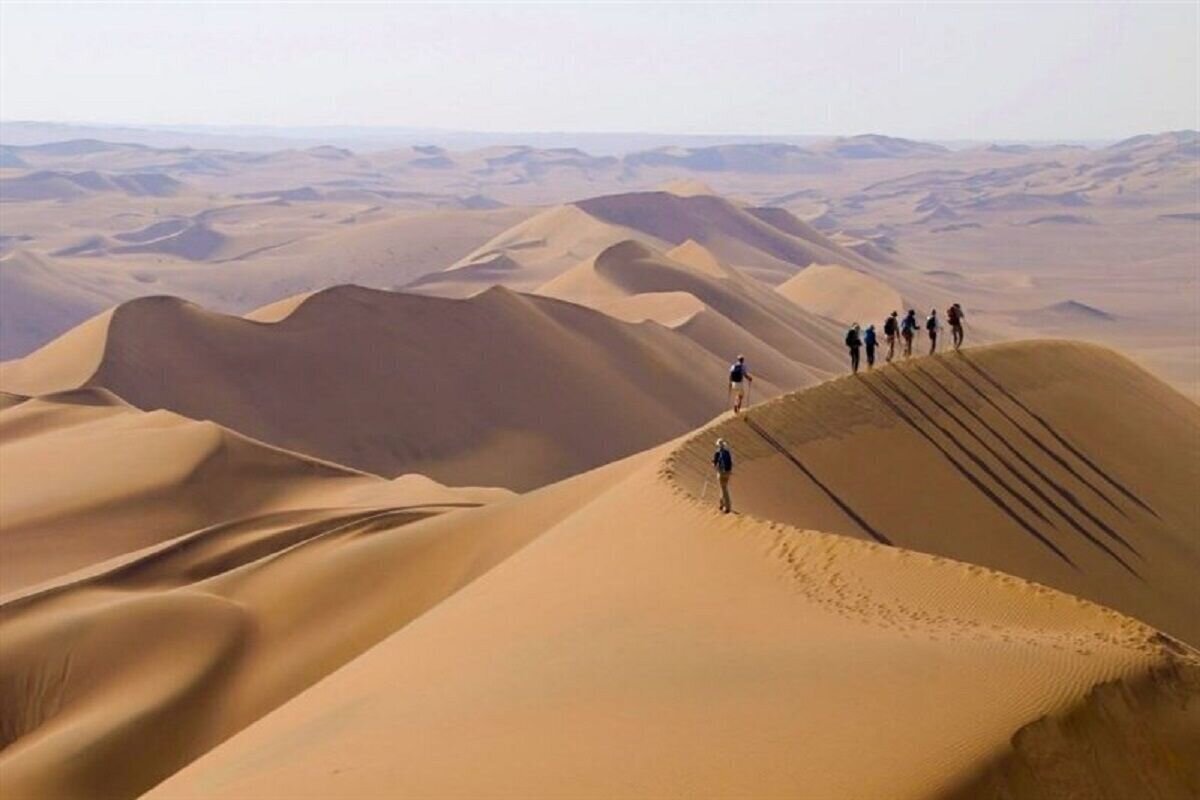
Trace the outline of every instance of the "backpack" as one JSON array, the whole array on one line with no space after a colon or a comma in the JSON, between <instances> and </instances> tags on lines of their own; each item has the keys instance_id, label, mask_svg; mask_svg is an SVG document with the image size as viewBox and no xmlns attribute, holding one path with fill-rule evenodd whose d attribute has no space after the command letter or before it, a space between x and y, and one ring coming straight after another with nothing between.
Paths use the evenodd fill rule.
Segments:
<instances>
[{"instance_id":1,"label":"backpack","mask_svg":"<svg viewBox=\"0 0 1200 800\"><path fill-rule=\"evenodd\" d=\"M730 380L734 383L739 383L743 380L744 372L744 365L741 363L735 363L730 370Z\"/></svg>"},{"instance_id":2,"label":"backpack","mask_svg":"<svg viewBox=\"0 0 1200 800\"><path fill-rule=\"evenodd\" d=\"M936 317L931 315L927 318L926 325L926 329L931 332L935 332L938 327L938 321Z\"/></svg>"},{"instance_id":3,"label":"backpack","mask_svg":"<svg viewBox=\"0 0 1200 800\"><path fill-rule=\"evenodd\" d=\"M845 344L849 347L858 347L861 343L858 335L856 331L851 329L846 333Z\"/></svg>"},{"instance_id":4,"label":"backpack","mask_svg":"<svg viewBox=\"0 0 1200 800\"><path fill-rule=\"evenodd\" d=\"M713 462L719 472L726 473L731 472L733 467L732 456L728 449L719 449L714 453Z\"/></svg>"},{"instance_id":5,"label":"backpack","mask_svg":"<svg viewBox=\"0 0 1200 800\"><path fill-rule=\"evenodd\" d=\"M896 333L896 321L894 317L889 317L884 324L884 330L885 334L891 336Z\"/></svg>"},{"instance_id":6,"label":"backpack","mask_svg":"<svg viewBox=\"0 0 1200 800\"><path fill-rule=\"evenodd\" d=\"M961 319L959 310L957 306L951 306L947 312L947 318L949 323L954 326L958 325Z\"/></svg>"},{"instance_id":7,"label":"backpack","mask_svg":"<svg viewBox=\"0 0 1200 800\"><path fill-rule=\"evenodd\" d=\"M905 317L902 323L902 330L907 333L911 333L917 326L915 318L910 315Z\"/></svg>"}]
</instances>

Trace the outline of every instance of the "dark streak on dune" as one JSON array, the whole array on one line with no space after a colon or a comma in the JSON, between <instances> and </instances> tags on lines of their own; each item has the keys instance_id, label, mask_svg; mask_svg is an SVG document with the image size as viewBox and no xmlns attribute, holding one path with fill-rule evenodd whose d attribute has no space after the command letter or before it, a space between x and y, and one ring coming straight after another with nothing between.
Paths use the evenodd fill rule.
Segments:
<instances>
[{"instance_id":1,"label":"dark streak on dune","mask_svg":"<svg viewBox=\"0 0 1200 800\"><path fill-rule=\"evenodd\" d=\"M901 370L895 372L911 385L981 446L1046 505L1051 508L1075 530L1115 560L1124 568L1135 575L1139 574L1131 566L1105 544L1097 539L1072 516L1042 491L1034 482L1008 461L991 445L949 408L937 399L911 377ZM1120 541L1120 539L1111 529L1100 523L1103 528ZM966 446L960 445L966 451Z\"/></svg>"},{"instance_id":2,"label":"dark streak on dune","mask_svg":"<svg viewBox=\"0 0 1200 800\"><path fill-rule=\"evenodd\" d=\"M879 543L891 546L892 541L867 522L842 499L817 478L802 462L783 445L747 415L743 418L749 427L757 433L760 437L801 471L806 476L861 528Z\"/></svg>"},{"instance_id":3,"label":"dark streak on dune","mask_svg":"<svg viewBox=\"0 0 1200 800\"><path fill-rule=\"evenodd\" d=\"M1143 509L1156 517L1160 517L1157 512L1132 492L1114 479L1056 431L1044 418L1035 412L1001 385L964 353L960 353L964 362L1014 404L1035 420L1057 441L1105 481Z\"/></svg>"},{"instance_id":4,"label":"dark streak on dune","mask_svg":"<svg viewBox=\"0 0 1200 800\"><path fill-rule=\"evenodd\" d=\"M863 385L924 439L928 442L965 478L1017 524L1073 568L1079 568L1060 548L1033 527L999 496L987 486L927 432L893 400L869 382L864 381ZM1032 510L1039 518L1046 519L1031 504L999 478L975 456L960 445L959 447L1011 494ZM951 437L942 430L944 434L953 441Z\"/></svg>"}]
</instances>

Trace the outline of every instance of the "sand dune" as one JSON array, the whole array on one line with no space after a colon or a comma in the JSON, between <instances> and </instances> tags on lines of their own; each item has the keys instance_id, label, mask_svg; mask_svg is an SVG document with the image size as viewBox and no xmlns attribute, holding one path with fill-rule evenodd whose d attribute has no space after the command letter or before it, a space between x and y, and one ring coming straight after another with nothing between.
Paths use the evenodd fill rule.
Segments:
<instances>
[{"instance_id":1,"label":"sand dune","mask_svg":"<svg viewBox=\"0 0 1200 800\"><path fill-rule=\"evenodd\" d=\"M722 265L695 242L675 249L699 268L669 257L637 241L629 240L608 248L591 261L580 264L537 290L542 294L602 308L612 308L616 302L633 303L640 294L678 292L690 294L724 321L691 316L677 329L686 334L704 331L696 340L727 362L740 351L749 358L762 357L751 364L787 360L796 365L784 374L761 371L774 384L790 389L813 382L812 376L841 370L843 361L836 326L794 306L762 284ZM761 343L773 354L753 345Z\"/></svg>"},{"instance_id":2,"label":"sand dune","mask_svg":"<svg viewBox=\"0 0 1200 800\"><path fill-rule=\"evenodd\" d=\"M734 267L776 286L810 263L844 266L877 277L919 309L958 300L972 310L972 323L988 322L998 338L1016 335L1069 335L1121 346L1192 394L1199 390L1193 318L1197 314L1194 235L1196 132L1180 131L1132 138L1107 148L1014 146L945 150L938 146L874 135L843 137L797 146L776 142L659 149L615 157L566 148L507 146L468 151L426 145L355 153L341 147L294 148L269 152L151 147L84 140L4 148L6 199L0 246L37 259L41 267L0 270L0 293L26 297L0 316L0 359L22 356L94 314L120 301L149 294L173 294L221 312L240 313L294 295L345 282L389 290L407 285L424 293L466 298L496 284L528 292L620 241L634 238L662 252L691 238ZM1099 307L1123 319L1120 336L1086 324L1042 326L1001 312L1042 307L1065 296ZM964 276L952 294L921 279L923 273L946 269ZM498 205L551 206L526 228L515 228L531 211ZM1000 286L1004 273L1037 277ZM164 233L181 220L190 220L189 230Z\"/></svg>"},{"instance_id":3,"label":"sand dune","mask_svg":"<svg viewBox=\"0 0 1200 800\"><path fill-rule=\"evenodd\" d=\"M869 268L869 264L783 210L744 209L723 198L706 195L683 197L663 192L647 192L593 198L578 202L578 206L595 218L626 227L677 246L691 240L703 245L721 260L769 283L778 284L811 262L841 263Z\"/></svg>"},{"instance_id":4,"label":"sand dune","mask_svg":"<svg viewBox=\"0 0 1200 800\"><path fill-rule=\"evenodd\" d=\"M146 196L163 197L177 194L185 188L182 183L166 175L150 173L106 174L95 171L72 172L41 170L14 177L0 178L0 202L35 201L63 201L76 199L98 193L115 193L133 196Z\"/></svg>"},{"instance_id":5,"label":"sand dune","mask_svg":"<svg viewBox=\"0 0 1200 800\"><path fill-rule=\"evenodd\" d=\"M656 324L630 325L594 311L554 300L495 289L466 301L339 287L310 295L287 316L272 324L212 313L170 297L148 298L127 303L21 360L0 367L0 388L19 394L44 394L88 385L106 388L140 409L167 409L192 419L210 420L268 443L382 475L417 472L446 483L528 489L607 462L683 432L719 411L726 400L723 361L681 336Z\"/></svg>"},{"instance_id":6,"label":"sand dune","mask_svg":"<svg viewBox=\"0 0 1200 800\"><path fill-rule=\"evenodd\" d=\"M587 257L617 242L637 236L636 232L619 226L608 225L586 213L576 205L566 205L546 210L501 233L443 272L425 276L415 287L424 292L459 297L475 294L497 283L519 290L531 290ZM503 256L504 277L496 276L496 260Z\"/></svg>"},{"instance_id":7,"label":"sand dune","mask_svg":"<svg viewBox=\"0 0 1200 800\"><path fill-rule=\"evenodd\" d=\"M776 288L778 292L805 310L843 323L860 322L865 326L869 322L881 321L893 309L903 313L907 306L900 294L879 279L854 270L836 265L812 265Z\"/></svg>"},{"instance_id":8,"label":"sand dune","mask_svg":"<svg viewBox=\"0 0 1200 800\"><path fill-rule=\"evenodd\" d=\"M496 283L522 290L531 290L619 242L633 240L662 251L699 244L723 262L770 283L779 283L813 261L848 264L870 269L870 262L837 244L782 209L743 208L723 198L699 191L656 191L596 197L547 210L494 238L448 271L423 277L412 286L424 292L449 296L467 296ZM501 255L507 259L503 272L496 270L494 259Z\"/></svg>"},{"instance_id":9,"label":"sand dune","mask_svg":"<svg viewBox=\"0 0 1200 800\"><path fill-rule=\"evenodd\" d=\"M764 517L938 554L1020 575L1128 613L1192 644L1200 643L1200 599L1192 589L1200 563L1197 547L1200 513L1191 489L1200 481L1200 408L1111 351L1083 344L1038 342L993 346L936 359L919 359L871 374L829 382L791 402L781 400L756 409L749 424L728 421L712 433L725 436L742 456L739 487L742 509ZM711 434L694 442L685 484L698 491ZM832 424L848 432L833 441L821 434Z\"/></svg>"},{"instance_id":10,"label":"sand dune","mask_svg":"<svg viewBox=\"0 0 1200 800\"><path fill-rule=\"evenodd\" d=\"M264 445L207 422L197 422L166 411L140 412L103 389L85 389L14 402L0 414L0 519L0 595L215 524L287 509L306 508L478 503L502 497L500 490L454 490L419 476L406 476L394 482Z\"/></svg>"},{"instance_id":11,"label":"sand dune","mask_svg":"<svg viewBox=\"0 0 1200 800\"><path fill-rule=\"evenodd\" d=\"M82 577L0 604L0 635L6 647L0 666L0 706L6 710L0 740L0 777L7 797L133 797L457 591L575 509L580 500L599 491L621 473L608 467L535 493L534 508L501 499L494 506L441 514L449 498L420 479L399 478L403 502L366 509L305 509L268 513L215 525L152 547L98 574Z\"/></svg>"},{"instance_id":12,"label":"sand dune","mask_svg":"<svg viewBox=\"0 0 1200 800\"><path fill-rule=\"evenodd\" d=\"M100 198L43 213L36 204L6 206L3 226L7 251L0 269L0 358L21 357L106 308L135 297L165 293L179 295L217 310L239 314L286 297L349 281L377 288L393 288L427 272L443 269L495 234L529 215L526 210L509 208L490 211L425 210L405 213L391 208L324 202L307 210L264 202L236 202L215 206L211 198L186 197L167 201Z\"/></svg>"},{"instance_id":13,"label":"sand dune","mask_svg":"<svg viewBox=\"0 0 1200 800\"><path fill-rule=\"evenodd\" d=\"M920 798L1089 794L1183 796L1194 786L1197 720L1188 701L1200 688L1196 651L1118 613L986 567L746 516L720 517L692 469L716 433L736 436L737 448L756 453L744 420L730 420L671 445L505 504L449 515L421 525L467 525L482 515L537 514L546 520L530 544L322 682L171 777L147 795L152 798L387 796L443 797L717 795ZM1072 417L1072 378L1093 382L1099 373L1061 345L1021 345L973 352L976 367L1002 375L1013 396L1057 424ZM1117 590L1121 603L1168 615L1174 599L1155 583L1170 576L1169 552L1146 550L1146 581ZM1145 492L1167 526L1178 523L1191 495L1181 480L1152 486L1155 475L1122 476L1127 490ZM1127 367L1110 390L1123 410L1151 397L1178 411L1170 391L1139 371ZM989 530L986 517L980 527L964 521L945 542L968 543L995 560L1020 543ZM812 409L834 385L754 409L750 418L772 427L793 404ZM809 447L857 433L862 425L843 410L830 412ZM811 479L788 467L792 515L809 507ZM1081 547L1064 543L1078 559L1081 582L1111 575ZM1011 377L1014 366L1059 365L1057 383ZM736 484L740 497L769 474L751 454ZM971 496L953 485L959 478L927 471L928 484L943 497ZM1094 435L1085 438L1090 457L1107 462L1113 453ZM1140 526L1145 510L1122 496L1119 508ZM1166 455L1174 463L1193 456L1177 437ZM48 778L30 766L18 788ZM912 491L899 514L917 510L922 496ZM1103 352L1084 348L1110 368L1121 363ZM569 513L547 507L573 492ZM1098 418L1075 423L1071 437L1092 429ZM862 484L852 499L857 504L872 493L873 484ZM865 464L879 458L850 439ZM1195 525L1172 533L1175 541L1194 535ZM984 391L998 402L1011 402L994 387ZM35 748L16 752L34 765Z\"/></svg>"}]
</instances>

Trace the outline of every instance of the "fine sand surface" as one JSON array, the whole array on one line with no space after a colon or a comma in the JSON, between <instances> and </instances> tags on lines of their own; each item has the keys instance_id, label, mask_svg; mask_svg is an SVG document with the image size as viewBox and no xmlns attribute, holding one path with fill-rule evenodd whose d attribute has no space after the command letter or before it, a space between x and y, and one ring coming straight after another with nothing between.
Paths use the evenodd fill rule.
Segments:
<instances>
[{"instance_id":1,"label":"fine sand surface","mask_svg":"<svg viewBox=\"0 0 1200 800\"><path fill-rule=\"evenodd\" d=\"M1095 545L1065 522L1051 537L1076 564L1075 574L1055 570L1037 547L1028 547L951 462L964 457L906 437L904 417L886 405L864 416L861 397L914 371L916 364L833 382L753 408L749 419L798 453L811 476L776 451L747 442L756 428L730 417L668 444L519 497L429 517L418 508L284 511L186 534L96 573L0 604L6 748L0 754L0 779L11 797L133 797L159 782L149 797L765 796L934 798L939 797L1185 796L1197 786L1200 673L1177 576L1196 567L1194 481L1197 411L1154 378L1098 348L1051 343L992 346L919 362L938 371L965 359L997 381L980 384L979 414L1028 414L1031 438L1013 431L1012 448L1082 500L1089 480L1116 508L1083 505L1140 549L1138 581L1122 579ZM841 442L850 473L910 455L927 484L963 521L892 532L918 550L882 545L847 525L825 514L814 483L832 488L834 476L807 464L822 443ZM722 517L698 468L718 434L732 440L738 460L734 503L749 513ZM916 488L893 496L892 517L925 521L926 496ZM841 501L865 518L874 483L837 484ZM1077 396L1102 379L1114 408L1076 409ZM1157 459L1117 458L1122 446L1153 448ZM1147 441L1137 445L1112 418L1123 413ZM998 496L1003 488L972 462L978 483ZM773 482L775 506L755 496L752 484ZM930 405L928 417L949 428L952 412ZM1101 597L1107 610L1047 585ZM1081 477L1059 474L1049 449ZM1134 611L1172 636L1123 615Z\"/></svg>"},{"instance_id":2,"label":"fine sand surface","mask_svg":"<svg viewBox=\"0 0 1200 800\"><path fill-rule=\"evenodd\" d=\"M688 260L687 250L700 247L713 257L769 284L779 284L810 263L842 263L872 270L872 262L835 242L783 209L747 207L715 195L653 191L601 196L545 210L492 239L448 270L421 277L408 288L448 296L468 296L496 283L527 291L551 281L576 265L621 242L630 241L661 251L682 247L682 260Z\"/></svg>"},{"instance_id":3,"label":"fine sand surface","mask_svg":"<svg viewBox=\"0 0 1200 800\"><path fill-rule=\"evenodd\" d=\"M746 354L754 374L786 387L806 386L841 369L843 361L837 326L794 305L738 270L723 265L708 251L693 241L665 254L637 241L628 240L612 246L540 287L537 293L595 307L622 317L653 304L666 314L658 318L727 362L737 353ZM693 298L703 306L682 320L676 318L680 292ZM645 295L659 295L659 300L644 300ZM666 293L675 294L675 300L663 300Z\"/></svg>"},{"instance_id":4,"label":"fine sand surface","mask_svg":"<svg viewBox=\"0 0 1200 800\"><path fill-rule=\"evenodd\" d=\"M1200 484L1200 407L1113 352L1087 344L1041 341L972 349L934 359L920 358L869 373L828 382L798 397L760 405L747 420L731 420L695 440L679 464L680 482L698 492L707 476L712 434L724 436L740 457L736 484L739 507L757 516L941 555L1019 575L1124 612L1193 644L1200 644L1200 595L1195 592L1195 577L1200 571L1200 508L1193 489Z\"/></svg>"},{"instance_id":5,"label":"fine sand surface","mask_svg":"<svg viewBox=\"0 0 1200 800\"><path fill-rule=\"evenodd\" d=\"M482 511L444 517L439 522L535 508L554 492L576 486L575 510L546 526L529 546L357 659L157 787L148 797L363 797L661 796L942 797L1185 796L1197 786L1200 675L1194 650L1111 610L982 566L745 516L722 517L714 512L711 486L694 495L688 474L695 450L740 419L606 469L604 482L589 476ZM973 352L978 364L1001 373L1005 360L1063 359L1056 344ZM1167 389L1135 370L1113 390L1126 402ZM959 533L998 555L1011 544L964 524ZM1172 601L1148 585L1170 568L1157 563L1138 600L1146 609ZM1049 415L1054 404L1029 382L1012 390ZM1165 486L1152 497L1166 508L1187 503L1178 486ZM823 435L834 438L857 426L853 419L833 414ZM808 402L802 394L776 401L765 410ZM1194 527L1177 532L1195 552ZM1134 490L1149 491L1141 477L1128 477ZM960 491L939 477L942 492ZM905 511L923 502L914 492ZM1167 457L1185 457L1178 443Z\"/></svg>"},{"instance_id":6,"label":"fine sand surface","mask_svg":"<svg viewBox=\"0 0 1200 800\"><path fill-rule=\"evenodd\" d=\"M464 301L343 286L315 293L290 308L267 310L270 323L217 314L170 297L135 299L61 337L36 353L0 368L0 388L23 395L45 394L85 385L106 388L139 409L166 409L192 419L209 420L264 442L387 477L414 471L452 485L500 486L522 491L595 467L685 432L719 412L728 398L723 376L726 362L678 333L653 322L633 325L576 305L496 288ZM761 399L779 392L768 379L755 388Z\"/></svg>"},{"instance_id":7,"label":"fine sand surface","mask_svg":"<svg viewBox=\"0 0 1200 800\"><path fill-rule=\"evenodd\" d=\"M892 310L898 310L902 315L909 305L900 294L881 280L861 272L837 265L812 265L777 287L777 291L805 310L847 324L861 321L864 326ZM882 326L879 331L882 337Z\"/></svg>"},{"instance_id":8,"label":"fine sand surface","mask_svg":"<svg viewBox=\"0 0 1200 800\"><path fill-rule=\"evenodd\" d=\"M500 489L448 488L420 475L408 475L391 481L265 445L208 422L197 422L167 411L140 412L103 389L84 389L29 399L11 395L0 413L0 548L0 596L66 573L215 524L291 509L371 507L405 505L449 508L490 502L508 494Z\"/></svg>"},{"instance_id":9,"label":"fine sand surface","mask_svg":"<svg viewBox=\"0 0 1200 800\"><path fill-rule=\"evenodd\" d=\"M1200 313L1200 279L1195 268L1200 241L1200 132L1183 130L1136 136L1108 146L980 145L955 149L874 134L818 141L659 148L616 156L520 145L455 151L433 145L357 151L328 146L254 153L220 149L156 147L91 139L0 144L0 359L23 356L100 311L140 295L171 294L225 313L243 313L283 298L343 283L465 297L497 284L528 292L617 243L631 238L662 252L693 239L729 265L775 286L812 264L844 267L877 278L921 312L957 301L967 308L976 343L1039 335L1096 341L1125 351L1193 398L1200 397L1200 360L1194 321ZM835 312L839 280L823 281L801 294ZM1065 303L1087 305L1120 324L1098 324L1095 317L1038 313ZM861 321L881 319L872 305L836 311Z\"/></svg>"}]
</instances>

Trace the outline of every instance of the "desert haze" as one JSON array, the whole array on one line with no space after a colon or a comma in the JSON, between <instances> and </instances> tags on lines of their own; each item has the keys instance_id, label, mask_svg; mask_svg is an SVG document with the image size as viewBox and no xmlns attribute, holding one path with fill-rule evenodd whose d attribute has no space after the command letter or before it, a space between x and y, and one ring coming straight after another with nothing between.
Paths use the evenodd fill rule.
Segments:
<instances>
[{"instance_id":1,"label":"desert haze","mask_svg":"<svg viewBox=\"0 0 1200 800\"><path fill-rule=\"evenodd\" d=\"M0 164L0 752L4 798L447 797L1198 798L1200 793L1200 135L1187 129L1096 145L938 144L873 134L774 141L664 143L612 153L530 145L253 148L211 132L189 144L97 138L105 130L5 123ZM851 375L846 332L915 308L921 320L958 302L965 311L965 348L917 332L913 358L884 356ZM719 513L715 441L733 453L732 514ZM751 380L745 409L731 411L730 362L743 355Z\"/></svg>"}]
</instances>

